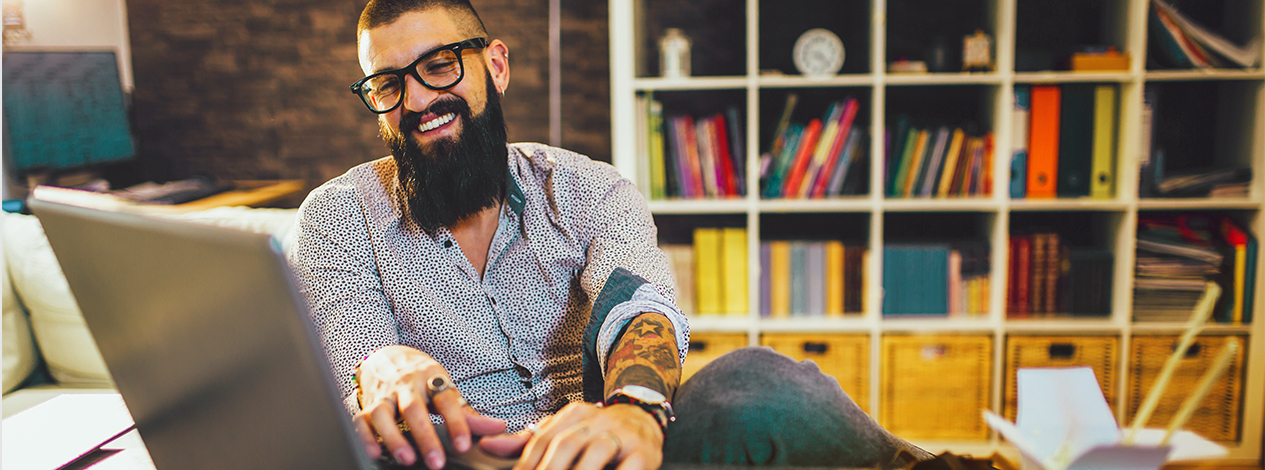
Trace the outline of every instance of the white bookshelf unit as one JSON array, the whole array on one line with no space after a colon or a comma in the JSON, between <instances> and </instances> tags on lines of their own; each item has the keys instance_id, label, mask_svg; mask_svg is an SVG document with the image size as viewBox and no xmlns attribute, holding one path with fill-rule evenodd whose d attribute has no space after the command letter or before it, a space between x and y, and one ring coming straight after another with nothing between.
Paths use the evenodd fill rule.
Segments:
<instances>
[{"instance_id":1,"label":"white bookshelf unit","mask_svg":"<svg viewBox=\"0 0 1265 470\"><path fill-rule=\"evenodd\" d=\"M918 0L856 0L831 3L846 11L839 29L856 30L860 24L869 31L838 33L844 38L847 56L842 74L826 79L811 79L786 71L786 65L762 66L779 53L762 46L762 32L798 29L801 32L824 20L803 20L803 26L765 23L815 15L798 1L712 0L745 38L700 34L692 37L695 77L674 80L650 76L659 57L648 25L664 10L696 8L657 0L609 0L613 164L647 193L646 156L638 154L637 93L672 94L678 100L720 93L736 98L744 119L746 197L720 200L651 200L650 207L656 217L739 220L747 230L749 306L747 316L695 316L691 319L691 332L745 334L749 345L760 344L762 334L835 334L868 337L868 392L862 405L882 423L883 337L920 334L986 336L992 339L988 407L1001 413L1005 388L1007 338L1012 334L1117 337L1116 383L1112 404L1118 420L1126 425L1131 343L1140 335L1179 335L1185 326L1179 323L1144 323L1131 320L1138 215L1182 210L1229 214L1259 238L1265 235L1265 69L1148 70L1148 0L1079 0L1067 4L1093 7L1072 21L1098 22L1098 39L1129 53L1129 68L1118 72L1033 71L1029 65L1016 65L1017 49L1031 46L1020 10L1038 3L1030 0L955 0L979 12L980 26L993 38L993 71L887 74L888 45L904 38L889 37L889 29L910 28L888 14L899 5L905 22ZM1009 184L1013 92L1018 84L1108 83L1119 86L1113 199L1010 199ZM884 125L891 125L889 103L917 89L972 90L984 129L992 129L994 145L991 196L975 198L895 199L884 196ZM856 121L869 126L869 194L825 199L761 199L758 177L760 152L766 151L786 90L859 95L864 103ZM761 319L759 309L762 220L798 217L810 226L815 217L858 222L871 258L865 274L867 310L844 318ZM966 229L988 241L991 251L988 314L972 318L885 318L881 311L884 239L901 236L893 231L922 218L943 223L947 219L971 225ZM1088 227L1060 226L1059 231L1086 230L1115 256L1110 316L1102 318L1007 319L1008 239L1015 228L1011 222L1050 218L1056 220L1089 221ZM1176 87L1164 103L1182 108L1181 87L1213 87L1223 103L1211 106L1217 119L1212 159L1227 165L1249 165L1255 172L1247 198L1150 199L1138 197L1144 92L1148 87ZM1254 322L1248 325L1210 324L1204 335L1235 335L1247 338L1237 441L1222 443L1229 448L1227 462L1257 464L1260 461L1265 412L1265 269L1257 268ZM1261 0L1222 1L1209 8L1219 9L1239 38L1265 38L1265 9ZM975 440L911 439L930 451L987 455L995 450L1015 454L994 432ZM735 61L742 67L699 69L700 56L746 52ZM762 69L782 67L784 75L761 74ZM689 36L697 25L666 25L682 27Z\"/></svg>"}]
</instances>

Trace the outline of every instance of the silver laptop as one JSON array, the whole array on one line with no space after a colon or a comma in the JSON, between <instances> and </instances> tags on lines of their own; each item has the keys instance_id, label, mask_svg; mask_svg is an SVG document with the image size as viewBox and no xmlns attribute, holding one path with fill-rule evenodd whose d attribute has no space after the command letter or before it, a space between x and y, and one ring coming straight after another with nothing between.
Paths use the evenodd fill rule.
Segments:
<instances>
[{"instance_id":1,"label":"silver laptop","mask_svg":"<svg viewBox=\"0 0 1265 470\"><path fill-rule=\"evenodd\" d=\"M29 204L39 218L107 366L158 469L352 469L393 467L385 460L369 460L355 436L350 417L342 405L327 360L278 242L268 235L164 219L124 211L91 209L47 200L64 198L46 191ZM454 456L449 446L449 468L507 468L513 462L480 455ZM438 432L447 445L447 432Z\"/></svg>"}]
</instances>

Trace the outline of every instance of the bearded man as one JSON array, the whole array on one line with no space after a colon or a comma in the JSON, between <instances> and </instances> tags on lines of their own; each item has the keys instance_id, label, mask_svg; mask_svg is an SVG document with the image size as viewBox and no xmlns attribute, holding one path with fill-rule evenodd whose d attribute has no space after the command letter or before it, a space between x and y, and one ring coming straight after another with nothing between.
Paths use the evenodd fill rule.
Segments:
<instances>
[{"instance_id":1,"label":"bearded man","mask_svg":"<svg viewBox=\"0 0 1265 470\"><path fill-rule=\"evenodd\" d=\"M477 445L489 453L518 458L519 468L600 468L611 463L628 470L658 468L666 455L682 460L730 463L832 464L841 466L890 464L904 444L876 425L811 363L797 363L766 349L743 351L698 374L696 391L677 395L681 364L688 349L688 323L675 305L672 279L643 196L611 166L565 150L537 144L508 144L499 100L509 86L509 50L501 40L491 40L469 0L371 0L358 24L358 53L365 76L351 88L375 115L392 155L360 165L314 190L302 205L289 258L313 311L313 320L369 457L385 454L399 463L441 469L447 459L432 423L443 422L458 453ZM759 413L771 432L747 432L736 447L718 436L710 447L697 443L710 437L696 430L750 417L725 408L726 404ZM846 450L804 460L794 446L837 439L840 433L857 436ZM787 402L802 412L773 411ZM817 431L823 435L804 439L793 433ZM684 419L674 423L673 397Z\"/></svg>"}]
</instances>

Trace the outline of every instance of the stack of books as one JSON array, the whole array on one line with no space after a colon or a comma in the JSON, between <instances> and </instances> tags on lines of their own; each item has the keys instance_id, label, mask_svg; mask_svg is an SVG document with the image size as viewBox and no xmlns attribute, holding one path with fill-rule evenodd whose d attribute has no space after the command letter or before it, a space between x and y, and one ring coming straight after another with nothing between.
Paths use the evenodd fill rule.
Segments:
<instances>
[{"instance_id":1,"label":"stack of books","mask_svg":"<svg viewBox=\"0 0 1265 470\"><path fill-rule=\"evenodd\" d=\"M1063 244L1057 232L1035 232L1010 236L1008 257L1007 310L1009 318L1037 318L1063 315L1106 317L1110 315L1114 257L1111 251L1103 249L1073 248Z\"/></svg>"},{"instance_id":2,"label":"stack of books","mask_svg":"<svg viewBox=\"0 0 1265 470\"><path fill-rule=\"evenodd\" d=\"M868 149L866 145L868 129L859 125L858 118L860 103L852 97L833 103L823 117L815 118L804 124L791 122L791 116L798 100L797 94L791 93L788 97L770 148L761 158L761 196L767 199L780 198L821 198L834 196L859 194L863 192L868 175Z\"/></svg>"},{"instance_id":3,"label":"stack of books","mask_svg":"<svg viewBox=\"0 0 1265 470\"><path fill-rule=\"evenodd\" d=\"M1016 86L1014 92L1013 136L1012 140L1010 194L1012 198L1058 198L1090 197L1100 199L1113 198L1115 190L1115 153L1117 129L1117 84L1074 84Z\"/></svg>"},{"instance_id":4,"label":"stack of books","mask_svg":"<svg viewBox=\"0 0 1265 470\"><path fill-rule=\"evenodd\" d=\"M963 129L946 126L919 128L911 126L908 116L898 117L891 133L885 161L887 165L886 196L891 197L943 197L986 196L991 194L992 176L993 141L992 134L971 135Z\"/></svg>"},{"instance_id":5,"label":"stack of books","mask_svg":"<svg viewBox=\"0 0 1265 470\"><path fill-rule=\"evenodd\" d=\"M643 170L648 176L650 199L684 198L689 199L740 197L745 195L746 179L743 140L737 107L729 106L725 112L704 116L680 115L664 115L662 104L650 95L640 95L636 98L638 109L645 111L637 114L638 153L645 164Z\"/></svg>"},{"instance_id":6,"label":"stack of books","mask_svg":"<svg viewBox=\"0 0 1265 470\"><path fill-rule=\"evenodd\" d=\"M982 317L987 315L989 291L989 245L982 240L954 243L931 243L891 244L884 247L883 286L884 295L882 305L884 315L909 315L957 317Z\"/></svg>"},{"instance_id":7,"label":"stack of books","mask_svg":"<svg viewBox=\"0 0 1265 470\"><path fill-rule=\"evenodd\" d=\"M1150 14L1150 28L1153 47L1160 52L1153 56L1168 65L1180 68L1222 68L1235 67L1250 68L1255 66L1260 58L1260 39L1254 39L1246 46L1237 46L1224 37L1192 21L1164 0L1152 0L1152 8Z\"/></svg>"},{"instance_id":8,"label":"stack of books","mask_svg":"<svg viewBox=\"0 0 1265 470\"><path fill-rule=\"evenodd\" d=\"M760 284L761 300L760 311L763 318L817 317L840 317L847 313L858 313L865 310L865 267L868 263L868 251L863 244L847 245L840 241L767 241L760 244L761 273Z\"/></svg>"},{"instance_id":9,"label":"stack of books","mask_svg":"<svg viewBox=\"0 0 1265 470\"><path fill-rule=\"evenodd\" d=\"M697 228L694 232L694 245L664 245L659 247L667 257L676 283L677 305L686 315L724 315L741 317L748 315L747 262L747 233L745 228Z\"/></svg>"},{"instance_id":10,"label":"stack of books","mask_svg":"<svg viewBox=\"0 0 1265 470\"><path fill-rule=\"evenodd\" d=\"M1180 322L1188 320L1204 291L1207 281L1219 281L1222 275L1223 253L1217 246L1215 221L1208 217L1189 215L1139 217L1138 225L1136 267L1133 314L1135 321L1161 321ZM1223 292L1222 298L1232 297L1233 290L1222 284Z\"/></svg>"}]
</instances>

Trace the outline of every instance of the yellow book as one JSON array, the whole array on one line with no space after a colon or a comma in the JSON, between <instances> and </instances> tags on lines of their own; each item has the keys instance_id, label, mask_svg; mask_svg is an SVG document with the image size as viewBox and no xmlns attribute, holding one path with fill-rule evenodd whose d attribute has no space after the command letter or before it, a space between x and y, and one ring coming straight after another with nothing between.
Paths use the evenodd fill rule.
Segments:
<instances>
[{"instance_id":1,"label":"yellow book","mask_svg":"<svg viewBox=\"0 0 1265 470\"><path fill-rule=\"evenodd\" d=\"M791 277L790 268L790 241L771 241L770 246L770 277L770 318L790 318L790 281Z\"/></svg>"},{"instance_id":2,"label":"yellow book","mask_svg":"<svg viewBox=\"0 0 1265 470\"><path fill-rule=\"evenodd\" d=\"M862 255L861 288L860 292L861 298L862 313L870 311L870 298L868 294L869 290L869 276L871 259L869 250L865 250Z\"/></svg>"},{"instance_id":3,"label":"yellow book","mask_svg":"<svg viewBox=\"0 0 1265 470\"><path fill-rule=\"evenodd\" d=\"M694 233L695 273L694 279L696 285L695 300L697 309L696 313L702 315L722 313L721 284L721 230L717 228L697 228Z\"/></svg>"},{"instance_id":4,"label":"yellow book","mask_svg":"<svg viewBox=\"0 0 1265 470\"><path fill-rule=\"evenodd\" d=\"M950 146L946 154L937 195L942 198L947 196L957 167L960 153L962 153L962 144L965 139L965 132L960 128L954 130ZM964 165L970 160L963 160Z\"/></svg>"},{"instance_id":5,"label":"yellow book","mask_svg":"<svg viewBox=\"0 0 1265 470\"><path fill-rule=\"evenodd\" d=\"M1116 101L1116 85L1098 85L1095 90L1094 128L1092 142L1092 171L1090 181L1090 194L1093 199L1109 199L1113 197L1115 182L1115 161L1114 157L1116 142L1117 110Z\"/></svg>"},{"instance_id":6,"label":"yellow book","mask_svg":"<svg viewBox=\"0 0 1265 470\"><path fill-rule=\"evenodd\" d=\"M722 254L720 275L722 295L722 304L721 312L729 315L744 316L748 314L748 271L747 232L745 228L723 228L721 236L721 250Z\"/></svg>"},{"instance_id":7,"label":"yellow book","mask_svg":"<svg viewBox=\"0 0 1265 470\"><path fill-rule=\"evenodd\" d=\"M905 197L911 197L913 193L913 189L922 165L923 155L926 149L930 135L927 130L920 130L914 146L911 163L901 194Z\"/></svg>"},{"instance_id":8,"label":"yellow book","mask_svg":"<svg viewBox=\"0 0 1265 470\"><path fill-rule=\"evenodd\" d=\"M826 298L825 313L827 317L841 317L844 313L844 293L845 277L844 254L845 248L841 241L833 240L825 242L826 267L825 280L826 284L825 288Z\"/></svg>"},{"instance_id":9,"label":"yellow book","mask_svg":"<svg viewBox=\"0 0 1265 470\"><path fill-rule=\"evenodd\" d=\"M1245 283L1247 255L1247 245L1243 244L1235 246L1234 279L1234 300L1231 321L1237 325L1243 323L1244 306L1245 296Z\"/></svg>"}]
</instances>

